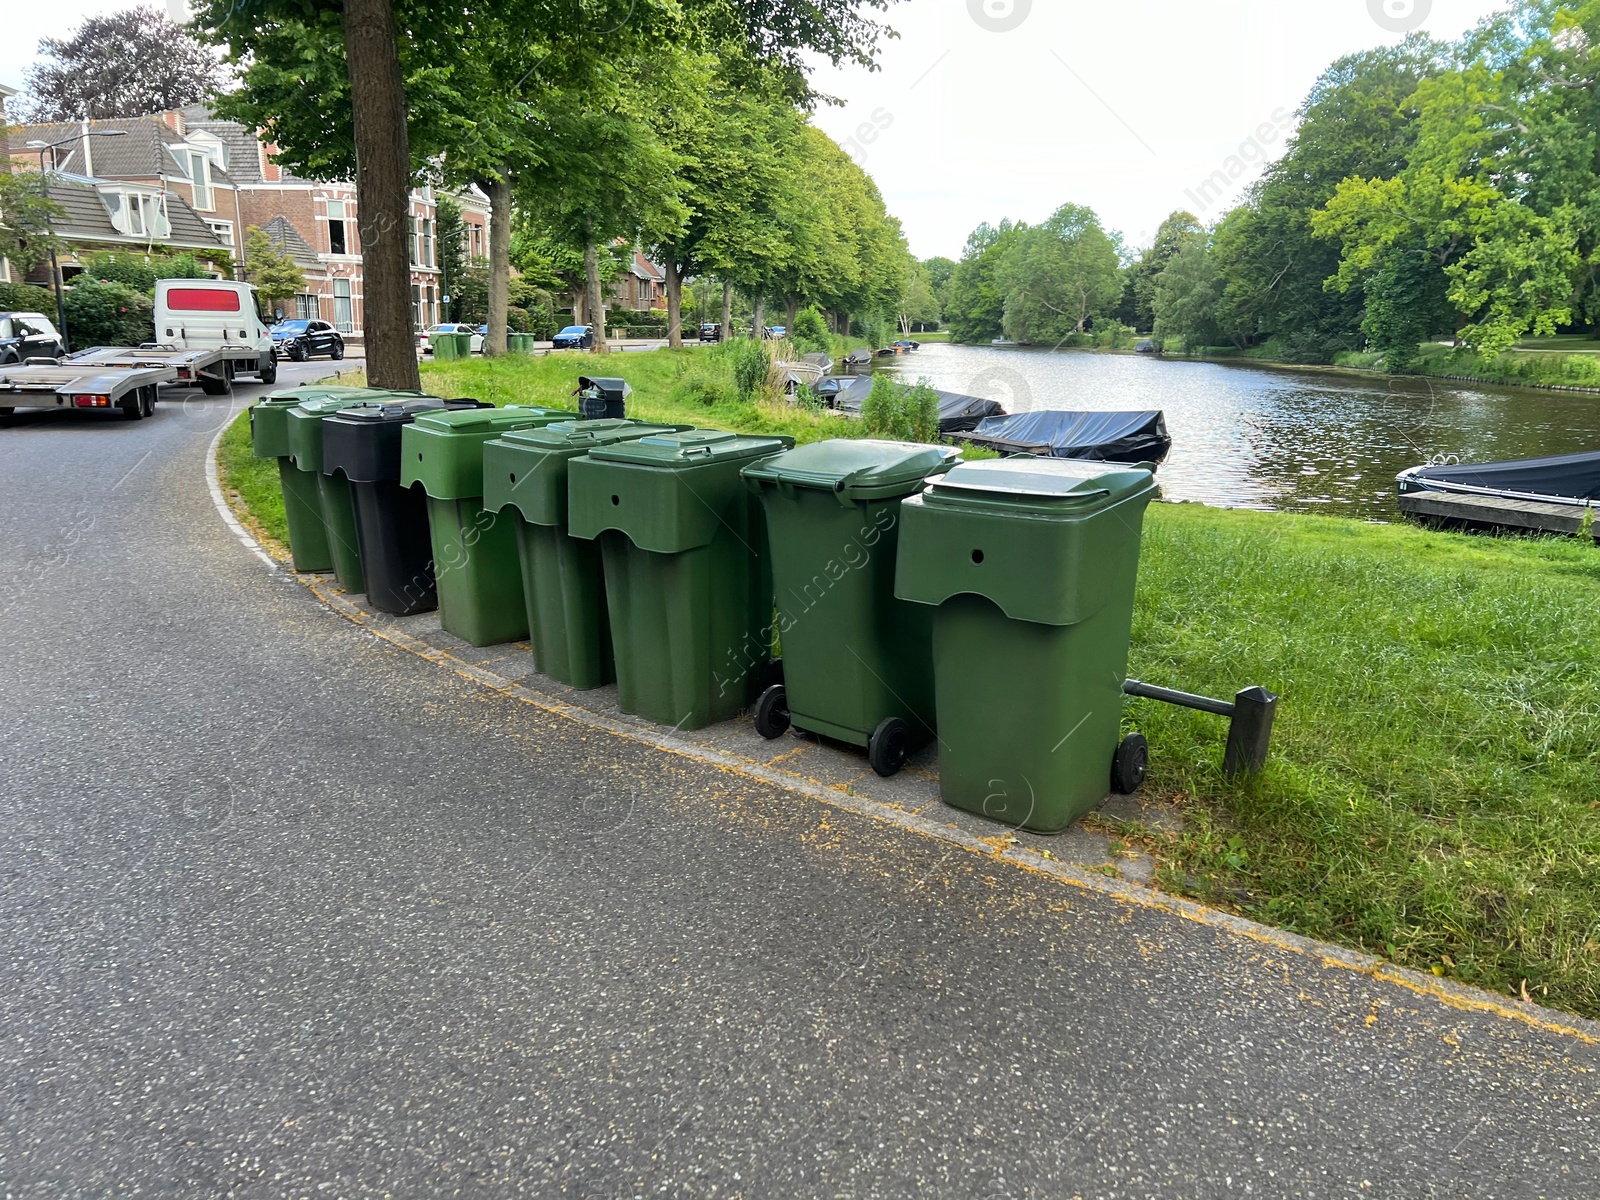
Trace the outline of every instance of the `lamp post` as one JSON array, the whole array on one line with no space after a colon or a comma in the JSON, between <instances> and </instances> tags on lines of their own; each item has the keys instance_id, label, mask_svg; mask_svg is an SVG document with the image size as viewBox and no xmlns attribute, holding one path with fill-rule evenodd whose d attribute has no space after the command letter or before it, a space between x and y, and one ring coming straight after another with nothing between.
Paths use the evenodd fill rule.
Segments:
<instances>
[{"instance_id":1,"label":"lamp post","mask_svg":"<svg viewBox=\"0 0 1600 1200\"><path fill-rule=\"evenodd\" d=\"M47 207L46 212L46 230L50 240L50 260L53 289L55 294L59 331L63 351L70 351L69 337L65 313L62 279L54 244L53 233ZM98 132L85 131L77 135L51 143L39 141L27 141L26 148L39 150L41 179L45 177L45 152L86 138L126 136L126 130L109 130Z\"/></svg>"}]
</instances>

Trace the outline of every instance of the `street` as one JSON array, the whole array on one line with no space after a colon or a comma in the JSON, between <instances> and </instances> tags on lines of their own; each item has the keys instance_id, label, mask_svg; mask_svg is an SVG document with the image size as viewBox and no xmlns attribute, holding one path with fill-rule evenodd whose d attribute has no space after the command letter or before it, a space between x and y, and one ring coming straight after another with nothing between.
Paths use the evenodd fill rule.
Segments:
<instances>
[{"instance_id":1,"label":"street","mask_svg":"<svg viewBox=\"0 0 1600 1200\"><path fill-rule=\"evenodd\" d=\"M233 398L169 397L142 423L100 413L22 413L0 429L0 583L10 650L0 664L0 702L8 716L0 767L0 897L7 933L0 975L0 1189L7 1198L115 1196L1028 1197L1579 1197L1600 1194L1595 1027L1547 1013L1475 1011L1253 938L1076 888L491 694L356 627L241 547L214 510L205 482L206 450L222 424L263 387L240 384ZM278 387L330 374L327 363L285 364Z\"/></svg>"}]
</instances>

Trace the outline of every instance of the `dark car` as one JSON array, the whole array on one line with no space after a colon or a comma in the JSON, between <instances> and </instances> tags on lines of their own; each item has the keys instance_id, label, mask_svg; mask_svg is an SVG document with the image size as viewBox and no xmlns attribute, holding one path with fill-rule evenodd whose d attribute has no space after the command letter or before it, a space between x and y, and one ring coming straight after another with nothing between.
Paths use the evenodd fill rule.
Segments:
<instances>
[{"instance_id":1,"label":"dark car","mask_svg":"<svg viewBox=\"0 0 1600 1200\"><path fill-rule=\"evenodd\" d=\"M342 359L346 353L343 338L331 324L322 320L293 319L281 321L272 326L270 332L278 356L295 361L304 361L310 358L325 355L336 360Z\"/></svg>"},{"instance_id":2,"label":"dark car","mask_svg":"<svg viewBox=\"0 0 1600 1200\"><path fill-rule=\"evenodd\" d=\"M571 325L560 330L554 337L553 344L554 349L592 349L594 342L592 327L587 325Z\"/></svg>"},{"instance_id":3,"label":"dark car","mask_svg":"<svg viewBox=\"0 0 1600 1200\"><path fill-rule=\"evenodd\" d=\"M722 341L722 330L720 324L714 323L703 323L700 327L699 338L702 343L709 342L715 343Z\"/></svg>"},{"instance_id":4,"label":"dark car","mask_svg":"<svg viewBox=\"0 0 1600 1200\"><path fill-rule=\"evenodd\" d=\"M60 338L52 322L41 314L30 312L0 312L0 364L13 364L22 362L31 357L58 358L65 352Z\"/></svg>"}]
</instances>

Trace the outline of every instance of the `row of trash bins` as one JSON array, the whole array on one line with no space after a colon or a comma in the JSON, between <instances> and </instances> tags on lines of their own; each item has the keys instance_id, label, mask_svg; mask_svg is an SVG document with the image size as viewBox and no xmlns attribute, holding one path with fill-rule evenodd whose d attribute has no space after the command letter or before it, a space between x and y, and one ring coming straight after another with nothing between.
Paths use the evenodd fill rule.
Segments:
<instances>
[{"instance_id":1,"label":"row of trash bins","mask_svg":"<svg viewBox=\"0 0 1600 1200\"><path fill-rule=\"evenodd\" d=\"M771 739L791 728L865 748L874 771L891 776L916 749L937 738L941 796L951 805L1029 830L1055 831L1142 779L1148 750L1138 733L1121 737L1121 711L1143 518L1156 486L1147 466L1033 458L962 463L955 447L859 439L813 443L546 409L350 387L305 386L272 394L250 410L255 455L278 459L292 555L298 571L333 571L341 588L398 617L438 608L444 629L476 646L529 639L539 673L580 690L616 683L621 710L684 731L729 719L753 706L757 729Z\"/></svg>"}]
</instances>

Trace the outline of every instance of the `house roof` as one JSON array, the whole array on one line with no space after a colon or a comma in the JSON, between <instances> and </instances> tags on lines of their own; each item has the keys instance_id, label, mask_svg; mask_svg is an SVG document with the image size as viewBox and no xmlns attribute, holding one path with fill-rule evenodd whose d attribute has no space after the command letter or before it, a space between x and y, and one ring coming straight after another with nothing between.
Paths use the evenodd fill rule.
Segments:
<instances>
[{"instance_id":1,"label":"house roof","mask_svg":"<svg viewBox=\"0 0 1600 1200\"><path fill-rule=\"evenodd\" d=\"M63 209L63 216L52 221L55 232L69 241L87 241L195 249L229 249L209 226L176 193L166 192L167 217L171 228L167 238L151 238L127 235L116 229L96 186L107 182L63 173L51 173L47 176L46 195Z\"/></svg>"},{"instance_id":2,"label":"house roof","mask_svg":"<svg viewBox=\"0 0 1600 1200\"><path fill-rule=\"evenodd\" d=\"M279 250L286 251L297 264L308 266L318 266L320 261L315 250L286 217L279 215L259 226Z\"/></svg>"},{"instance_id":3,"label":"house roof","mask_svg":"<svg viewBox=\"0 0 1600 1200\"><path fill-rule=\"evenodd\" d=\"M633 255L633 261L632 272L639 278L657 282L665 282L665 273L664 269L652 263L636 250Z\"/></svg>"},{"instance_id":4,"label":"house roof","mask_svg":"<svg viewBox=\"0 0 1600 1200\"><path fill-rule=\"evenodd\" d=\"M152 179L160 175L187 174L186 165L180 166L167 148L183 145L187 141L157 116L89 120L90 133L120 131L123 136L92 138L86 162L81 139L82 122L56 122L14 127L10 139L13 154L25 152L27 141L66 142L56 151L55 166L64 173L83 175L91 174L97 178ZM234 180L226 169L212 169L213 183L232 184Z\"/></svg>"},{"instance_id":5,"label":"house roof","mask_svg":"<svg viewBox=\"0 0 1600 1200\"><path fill-rule=\"evenodd\" d=\"M225 164L231 177L238 182L246 184L265 182L262 170L263 157L261 144L255 131L242 124L217 118L203 105L198 104L179 110L187 129L206 132L216 137L223 144ZM280 165L281 183L311 183L316 182L296 176Z\"/></svg>"}]
</instances>

